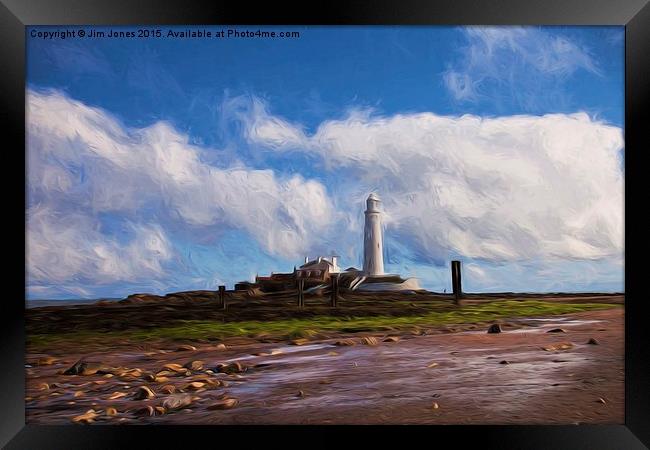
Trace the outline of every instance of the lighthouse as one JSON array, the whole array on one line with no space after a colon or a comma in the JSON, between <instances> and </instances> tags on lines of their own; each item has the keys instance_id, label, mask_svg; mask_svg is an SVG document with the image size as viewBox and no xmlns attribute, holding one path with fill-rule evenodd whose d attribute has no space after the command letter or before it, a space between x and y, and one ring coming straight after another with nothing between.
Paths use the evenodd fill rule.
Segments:
<instances>
[{"instance_id":1,"label":"lighthouse","mask_svg":"<svg viewBox=\"0 0 650 450\"><path fill-rule=\"evenodd\" d=\"M367 208L365 212L364 245L364 253L363 272L368 276L384 275L383 254L383 247L381 223L381 213L378 207L380 200L376 194L371 193L367 199Z\"/></svg>"}]
</instances>

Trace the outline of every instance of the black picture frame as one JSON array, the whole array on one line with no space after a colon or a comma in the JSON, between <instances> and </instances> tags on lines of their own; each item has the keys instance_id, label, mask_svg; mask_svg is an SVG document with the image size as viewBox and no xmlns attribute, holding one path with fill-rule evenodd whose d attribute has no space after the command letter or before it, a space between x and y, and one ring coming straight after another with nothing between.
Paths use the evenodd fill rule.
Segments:
<instances>
[{"instance_id":1,"label":"black picture frame","mask_svg":"<svg viewBox=\"0 0 650 450\"><path fill-rule=\"evenodd\" d=\"M405 445L412 439L424 439L424 443L438 444L443 439L460 448L472 443L483 448L569 449L635 449L650 446L650 372L649 329L643 311L644 296L641 269L634 261L642 261L648 253L643 227L636 225L634 205L642 205L646 190L642 184L642 154L650 148L644 128L650 89L650 6L647 0L500 0L480 2L475 0L415 1L319 1L281 5L276 2L206 1L151 0L140 1L56 0L0 0L0 52L3 69L0 73L0 113L6 128L3 142L5 198L6 202L5 226L9 225L15 252L6 256L5 285L10 287L2 301L0 392L0 444L9 449L142 448L172 448L200 439L219 445L230 445L229 441L248 447L252 438L264 442L307 445L313 443L339 445L353 432L381 438L386 444ZM358 427L220 427L176 426L132 427L26 426L24 395L24 311L25 273L21 265L24 260L24 222L25 200L17 186L25 182L24 144L25 140L25 26L51 25L219 24L290 24L519 25L624 25L626 30L625 197L625 236L626 244L625 289L626 294L625 417L625 425L531 426L496 426ZM143 447L135 442L147 442Z\"/></svg>"}]
</instances>

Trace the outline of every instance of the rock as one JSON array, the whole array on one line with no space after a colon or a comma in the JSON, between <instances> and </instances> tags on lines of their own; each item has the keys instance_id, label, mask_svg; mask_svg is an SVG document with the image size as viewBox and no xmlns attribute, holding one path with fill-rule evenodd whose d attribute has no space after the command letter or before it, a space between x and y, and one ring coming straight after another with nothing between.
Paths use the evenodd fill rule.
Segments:
<instances>
[{"instance_id":1,"label":"rock","mask_svg":"<svg viewBox=\"0 0 650 450\"><path fill-rule=\"evenodd\" d=\"M183 367L190 370L199 371L204 367L204 361L199 360L195 360L185 364Z\"/></svg>"},{"instance_id":2,"label":"rock","mask_svg":"<svg viewBox=\"0 0 650 450\"><path fill-rule=\"evenodd\" d=\"M114 392L114 393L110 395L107 399L109 400L113 400L125 397L127 396L127 394L123 392Z\"/></svg>"},{"instance_id":3,"label":"rock","mask_svg":"<svg viewBox=\"0 0 650 450\"><path fill-rule=\"evenodd\" d=\"M149 405L146 405L139 407L129 411L133 413L138 416L154 416L155 414L155 410L153 406Z\"/></svg>"},{"instance_id":4,"label":"rock","mask_svg":"<svg viewBox=\"0 0 650 450\"><path fill-rule=\"evenodd\" d=\"M492 334L501 333L502 331L501 326L498 324L493 324L488 328L487 333Z\"/></svg>"},{"instance_id":5,"label":"rock","mask_svg":"<svg viewBox=\"0 0 650 450\"><path fill-rule=\"evenodd\" d=\"M167 377L161 376L157 376L154 378L154 382L159 383L165 383L169 381L169 378Z\"/></svg>"},{"instance_id":6,"label":"rock","mask_svg":"<svg viewBox=\"0 0 650 450\"><path fill-rule=\"evenodd\" d=\"M99 363L88 362L81 360L79 360L69 368L63 372L63 375L92 375L97 373L101 370L103 372L105 368Z\"/></svg>"},{"instance_id":7,"label":"rock","mask_svg":"<svg viewBox=\"0 0 650 450\"><path fill-rule=\"evenodd\" d=\"M384 339L383 338L383 342L397 342L401 339L397 336L389 336Z\"/></svg>"},{"instance_id":8,"label":"rock","mask_svg":"<svg viewBox=\"0 0 650 450\"><path fill-rule=\"evenodd\" d=\"M606 404L606 402L603 398L599 398L598 397L597 402L602 404Z\"/></svg>"},{"instance_id":9,"label":"rock","mask_svg":"<svg viewBox=\"0 0 650 450\"><path fill-rule=\"evenodd\" d=\"M590 338L588 342L587 343L587 344L594 345L599 345L599 342L594 338Z\"/></svg>"},{"instance_id":10,"label":"rock","mask_svg":"<svg viewBox=\"0 0 650 450\"><path fill-rule=\"evenodd\" d=\"M498 363L501 364L505 365L510 364L510 362L506 360L503 360Z\"/></svg>"},{"instance_id":11,"label":"rock","mask_svg":"<svg viewBox=\"0 0 650 450\"><path fill-rule=\"evenodd\" d=\"M335 345L340 346L352 346L356 344L356 342L352 339L343 339L335 342Z\"/></svg>"},{"instance_id":12,"label":"rock","mask_svg":"<svg viewBox=\"0 0 650 450\"><path fill-rule=\"evenodd\" d=\"M237 361L229 364L219 364L215 369L216 372L221 373L231 374L236 373L241 373L246 372L247 368Z\"/></svg>"},{"instance_id":13,"label":"rock","mask_svg":"<svg viewBox=\"0 0 650 450\"><path fill-rule=\"evenodd\" d=\"M203 388L206 384L202 382L197 382L199 381L195 382L192 382L185 386L184 389L187 390L195 391L200 389Z\"/></svg>"},{"instance_id":14,"label":"rock","mask_svg":"<svg viewBox=\"0 0 650 450\"><path fill-rule=\"evenodd\" d=\"M155 395L153 391L147 386L140 386L136 392L133 397L133 400L140 400L151 399L155 397Z\"/></svg>"},{"instance_id":15,"label":"rock","mask_svg":"<svg viewBox=\"0 0 650 450\"><path fill-rule=\"evenodd\" d=\"M38 387L39 390L49 390L50 388L51 387L47 384L49 383L40 383Z\"/></svg>"},{"instance_id":16,"label":"rock","mask_svg":"<svg viewBox=\"0 0 650 450\"><path fill-rule=\"evenodd\" d=\"M173 394L168 397L162 402L162 407L167 411L174 411L182 409L188 406L192 403L192 397L188 394Z\"/></svg>"},{"instance_id":17,"label":"rock","mask_svg":"<svg viewBox=\"0 0 650 450\"><path fill-rule=\"evenodd\" d=\"M156 406L155 408L156 414L157 412L160 416L161 415L165 414L165 408L161 406Z\"/></svg>"},{"instance_id":18,"label":"rock","mask_svg":"<svg viewBox=\"0 0 650 450\"><path fill-rule=\"evenodd\" d=\"M159 390L161 393L168 394L172 394L174 393L176 389L174 385L164 385L166 386L162 386Z\"/></svg>"},{"instance_id":19,"label":"rock","mask_svg":"<svg viewBox=\"0 0 650 450\"><path fill-rule=\"evenodd\" d=\"M185 372L185 368L179 364L175 363L168 363L163 366L164 369L168 369L168 371L177 372ZM167 375L162 373L162 371L158 373L156 374L158 375ZM169 372L166 374L170 374Z\"/></svg>"},{"instance_id":20,"label":"rock","mask_svg":"<svg viewBox=\"0 0 650 450\"><path fill-rule=\"evenodd\" d=\"M361 339L361 341L363 345L374 346L378 345L378 341L376 337L370 336L366 336Z\"/></svg>"},{"instance_id":21,"label":"rock","mask_svg":"<svg viewBox=\"0 0 650 450\"><path fill-rule=\"evenodd\" d=\"M573 348L573 344L569 342L561 342L563 343L559 343L544 347L541 348L546 351L554 351L565 350Z\"/></svg>"},{"instance_id":22,"label":"rock","mask_svg":"<svg viewBox=\"0 0 650 450\"><path fill-rule=\"evenodd\" d=\"M81 397L82 396L86 394L82 391L76 391L73 396L75 398Z\"/></svg>"},{"instance_id":23,"label":"rock","mask_svg":"<svg viewBox=\"0 0 650 450\"><path fill-rule=\"evenodd\" d=\"M225 398L223 399L218 401L212 404L207 407L208 410L220 410L229 409L234 407L239 403L237 399L233 398Z\"/></svg>"},{"instance_id":24,"label":"rock","mask_svg":"<svg viewBox=\"0 0 650 450\"><path fill-rule=\"evenodd\" d=\"M326 354L329 356L337 356L340 354L334 351L331 351Z\"/></svg>"},{"instance_id":25,"label":"rock","mask_svg":"<svg viewBox=\"0 0 650 450\"><path fill-rule=\"evenodd\" d=\"M108 416L113 416L117 414L117 410L113 407L108 407L107 409L106 407L105 414Z\"/></svg>"},{"instance_id":26,"label":"rock","mask_svg":"<svg viewBox=\"0 0 650 450\"><path fill-rule=\"evenodd\" d=\"M201 374L195 375L193 376L192 381L200 381L207 382L213 378L204 373L199 373Z\"/></svg>"},{"instance_id":27,"label":"rock","mask_svg":"<svg viewBox=\"0 0 650 450\"><path fill-rule=\"evenodd\" d=\"M305 395L304 391L301 390L295 395L300 398L304 398L305 396Z\"/></svg>"},{"instance_id":28,"label":"rock","mask_svg":"<svg viewBox=\"0 0 650 450\"><path fill-rule=\"evenodd\" d=\"M226 350L226 348L227 348L225 344L221 343L215 346L216 351L217 350Z\"/></svg>"},{"instance_id":29,"label":"rock","mask_svg":"<svg viewBox=\"0 0 650 450\"><path fill-rule=\"evenodd\" d=\"M58 359L48 355L38 359L36 362L36 365L41 366L45 366L54 364Z\"/></svg>"},{"instance_id":30,"label":"rock","mask_svg":"<svg viewBox=\"0 0 650 450\"><path fill-rule=\"evenodd\" d=\"M131 369L126 371L125 374L126 375L130 377L137 378L141 377L143 374L142 370L137 368L135 369Z\"/></svg>"},{"instance_id":31,"label":"rock","mask_svg":"<svg viewBox=\"0 0 650 450\"><path fill-rule=\"evenodd\" d=\"M195 347L191 345L181 345L175 350L178 351L195 351L197 350L196 347Z\"/></svg>"},{"instance_id":32,"label":"rock","mask_svg":"<svg viewBox=\"0 0 650 450\"><path fill-rule=\"evenodd\" d=\"M305 344L309 342L309 340L305 338L299 338L291 340L291 344L294 345L300 346Z\"/></svg>"},{"instance_id":33,"label":"rock","mask_svg":"<svg viewBox=\"0 0 650 450\"><path fill-rule=\"evenodd\" d=\"M72 421L76 423L89 424L93 422L99 415L94 409L90 409L85 413L81 415L72 418Z\"/></svg>"},{"instance_id":34,"label":"rock","mask_svg":"<svg viewBox=\"0 0 650 450\"><path fill-rule=\"evenodd\" d=\"M437 402L433 402L432 405L432 409L439 409L439 406Z\"/></svg>"},{"instance_id":35,"label":"rock","mask_svg":"<svg viewBox=\"0 0 650 450\"><path fill-rule=\"evenodd\" d=\"M223 386L225 387L226 383L225 381L210 379L212 380L206 380L205 382L209 388L214 388L218 387Z\"/></svg>"},{"instance_id":36,"label":"rock","mask_svg":"<svg viewBox=\"0 0 650 450\"><path fill-rule=\"evenodd\" d=\"M156 378L155 374L151 373L145 373L141 376L144 380L152 382L156 380Z\"/></svg>"},{"instance_id":37,"label":"rock","mask_svg":"<svg viewBox=\"0 0 650 450\"><path fill-rule=\"evenodd\" d=\"M432 368L438 366L438 363L436 362L432 362L426 367L428 368Z\"/></svg>"},{"instance_id":38,"label":"rock","mask_svg":"<svg viewBox=\"0 0 650 450\"><path fill-rule=\"evenodd\" d=\"M123 381L130 382L136 381L138 378L132 376L128 376L128 375L126 376L122 376L119 378Z\"/></svg>"},{"instance_id":39,"label":"rock","mask_svg":"<svg viewBox=\"0 0 650 450\"><path fill-rule=\"evenodd\" d=\"M547 333L565 333L566 331L564 329L560 328L554 328L549 330L548 329Z\"/></svg>"}]
</instances>

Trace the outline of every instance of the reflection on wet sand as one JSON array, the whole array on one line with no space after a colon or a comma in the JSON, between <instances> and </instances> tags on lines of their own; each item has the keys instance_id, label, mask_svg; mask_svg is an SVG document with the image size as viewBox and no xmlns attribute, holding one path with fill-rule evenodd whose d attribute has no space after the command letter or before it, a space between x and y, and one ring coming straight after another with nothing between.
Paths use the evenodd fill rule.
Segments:
<instances>
[{"instance_id":1,"label":"reflection on wet sand","mask_svg":"<svg viewBox=\"0 0 650 450\"><path fill-rule=\"evenodd\" d=\"M480 329L443 334L407 335L384 343L385 335L375 334L376 342L353 336L354 345L337 345L334 339L300 345L285 345L281 343L253 343L229 346L204 345L182 351L168 351L164 349L83 355L87 360L98 359L105 367L89 375L61 375L74 361L70 357L40 366L36 361L45 355L30 355L35 361L28 369L27 412L28 423L69 423L74 417L77 422L100 423L186 423L233 424L346 423L355 424L388 423L623 423L623 312L621 308L549 318L514 321L499 334L489 334ZM144 385L151 389L151 396L137 397ZM560 326L564 332L548 333ZM600 345L587 344L595 337Z\"/></svg>"}]
</instances>

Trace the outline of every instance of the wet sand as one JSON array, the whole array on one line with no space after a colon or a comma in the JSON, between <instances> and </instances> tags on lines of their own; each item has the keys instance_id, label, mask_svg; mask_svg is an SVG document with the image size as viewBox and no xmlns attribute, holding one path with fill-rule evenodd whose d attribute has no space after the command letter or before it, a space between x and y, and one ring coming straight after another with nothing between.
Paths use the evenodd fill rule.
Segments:
<instances>
[{"instance_id":1,"label":"wet sand","mask_svg":"<svg viewBox=\"0 0 650 450\"><path fill-rule=\"evenodd\" d=\"M157 349L138 347L91 354L68 354L52 360L46 365L35 365L44 354L28 354L26 405L27 424L65 424L92 408L97 414L93 419L94 424L489 424L619 424L624 422L624 313L622 307L606 310L540 318L510 319L501 334L487 334L484 326L474 330L425 335L402 335L397 342L383 342L385 334L364 333L353 336L356 345L346 346L335 345L337 339L310 341L301 346L284 343L232 342L224 351L214 344L196 345L197 350ZM123 368L121 375L59 375L81 357L110 366ZM159 373L167 363L185 364L195 360L204 361L204 369L163 373L161 381L149 382L143 378L148 373ZM154 410L170 397L161 388L169 385L191 402L187 407L174 411ZM237 361L248 369L241 373L216 373L216 366ZM156 396L148 400L132 400L133 394L142 385L150 387ZM361 336L376 336L378 345L362 345ZM223 398L235 398L239 403L223 410ZM571 348L552 350L548 346L570 342ZM116 415L105 415L108 407L116 408ZM546 331L560 327L566 332L550 333ZM598 345L586 343L592 338L597 339ZM136 368L142 373L127 371Z\"/></svg>"}]
</instances>

